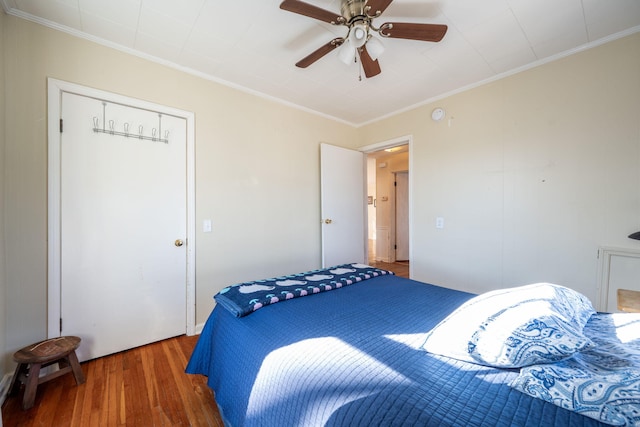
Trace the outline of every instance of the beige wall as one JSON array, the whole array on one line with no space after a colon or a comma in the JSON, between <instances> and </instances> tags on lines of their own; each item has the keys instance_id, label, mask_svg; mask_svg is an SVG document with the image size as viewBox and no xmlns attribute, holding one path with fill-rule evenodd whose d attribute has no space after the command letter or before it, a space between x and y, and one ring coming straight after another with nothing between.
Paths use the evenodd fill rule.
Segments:
<instances>
[{"instance_id":1,"label":"beige wall","mask_svg":"<svg viewBox=\"0 0 640 427\"><path fill-rule=\"evenodd\" d=\"M412 265L415 279L475 292L541 281L548 281L566 285L584 293L595 302L597 295L597 250L600 245L640 248L640 243L626 238L640 227L640 33L632 36L559 60L369 125L360 130L365 145L413 134ZM436 106L443 107L452 121L432 122L430 114ZM437 216L445 218L445 229L434 228Z\"/></svg>"},{"instance_id":2,"label":"beige wall","mask_svg":"<svg viewBox=\"0 0 640 427\"><path fill-rule=\"evenodd\" d=\"M319 144L323 142L349 147L358 145L357 130L349 126L260 98L10 16L3 16L6 80L6 103L12 107L6 110L5 189L6 241L6 302L3 307L6 318L5 360L16 348L46 337L47 183L46 86L48 77L76 83L194 112L196 119L196 299L196 323L204 323L213 305L212 295L228 284L320 267ZM202 233L202 219L213 220L213 233Z\"/></svg>"}]
</instances>

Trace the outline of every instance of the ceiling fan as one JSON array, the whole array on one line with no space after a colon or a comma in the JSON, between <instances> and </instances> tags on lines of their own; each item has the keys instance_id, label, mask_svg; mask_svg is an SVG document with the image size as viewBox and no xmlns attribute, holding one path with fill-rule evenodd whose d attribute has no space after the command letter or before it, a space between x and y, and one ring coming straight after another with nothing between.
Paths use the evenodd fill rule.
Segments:
<instances>
[{"instance_id":1,"label":"ceiling fan","mask_svg":"<svg viewBox=\"0 0 640 427\"><path fill-rule=\"evenodd\" d=\"M323 21L335 25L342 25L348 28L347 36L335 38L296 63L299 68L306 68L337 48L341 47L338 53L340 59L347 64L355 61L359 58L366 77L370 78L380 74L381 70L378 60L384 49L380 40L373 36L374 31L384 38L393 38L435 42L439 42L444 36L447 30L447 25L414 23L387 22L376 28L373 24L373 20L381 15L389 6L393 0L341 0L341 15L298 0L284 0L280 5L281 9Z\"/></svg>"}]
</instances>

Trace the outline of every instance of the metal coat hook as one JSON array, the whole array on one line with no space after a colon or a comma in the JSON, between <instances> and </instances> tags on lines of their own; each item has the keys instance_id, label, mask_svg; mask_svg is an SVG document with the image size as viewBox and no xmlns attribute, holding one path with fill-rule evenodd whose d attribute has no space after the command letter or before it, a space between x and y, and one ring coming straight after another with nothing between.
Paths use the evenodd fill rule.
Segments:
<instances>
[{"instance_id":1,"label":"metal coat hook","mask_svg":"<svg viewBox=\"0 0 640 427\"><path fill-rule=\"evenodd\" d=\"M105 123L107 123L106 114L106 109L107 103L102 101L103 111L102 128L100 128L100 119L96 116L93 117L93 131L97 133L104 133L112 135L117 135L127 137L134 136L130 134L130 124L126 121L123 126L124 131L120 132L115 129L115 122L113 119L108 121L108 131L105 127ZM144 130L143 125L139 125L137 139L144 140L159 141L168 144L169 131L165 130L163 139L162 128L162 114L158 113L158 128L152 128L152 132L151 136L144 135Z\"/></svg>"}]
</instances>

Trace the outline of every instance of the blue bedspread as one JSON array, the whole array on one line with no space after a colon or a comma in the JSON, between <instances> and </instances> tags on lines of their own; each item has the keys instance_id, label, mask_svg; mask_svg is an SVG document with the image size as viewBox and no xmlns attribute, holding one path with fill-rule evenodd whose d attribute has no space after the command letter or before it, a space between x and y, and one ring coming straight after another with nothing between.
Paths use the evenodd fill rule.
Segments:
<instances>
[{"instance_id":1,"label":"blue bedspread","mask_svg":"<svg viewBox=\"0 0 640 427\"><path fill-rule=\"evenodd\" d=\"M226 426L392 426L603 426L599 422L519 392L507 385L519 375L517 370L490 368L427 353L420 348L429 330L473 295L397 277L386 275L309 298L300 298L239 318L220 306L215 308L205 326L187 368L187 373L207 375Z\"/></svg>"}]
</instances>

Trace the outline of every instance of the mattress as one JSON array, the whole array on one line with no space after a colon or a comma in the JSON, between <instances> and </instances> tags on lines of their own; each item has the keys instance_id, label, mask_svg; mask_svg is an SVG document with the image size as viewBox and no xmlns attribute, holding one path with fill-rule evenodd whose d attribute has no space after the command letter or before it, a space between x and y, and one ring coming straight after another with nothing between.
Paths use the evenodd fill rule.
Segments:
<instances>
[{"instance_id":1,"label":"mattress","mask_svg":"<svg viewBox=\"0 0 640 427\"><path fill-rule=\"evenodd\" d=\"M207 321L187 367L187 373L206 375L224 421L227 426L454 426L602 426L600 422L520 392L507 385L518 376L518 370L492 368L428 353L422 349L427 333L449 314L475 295L389 275L385 275L308 297L293 299L262 308L244 317L237 317L220 305L216 306Z\"/></svg>"}]
</instances>

